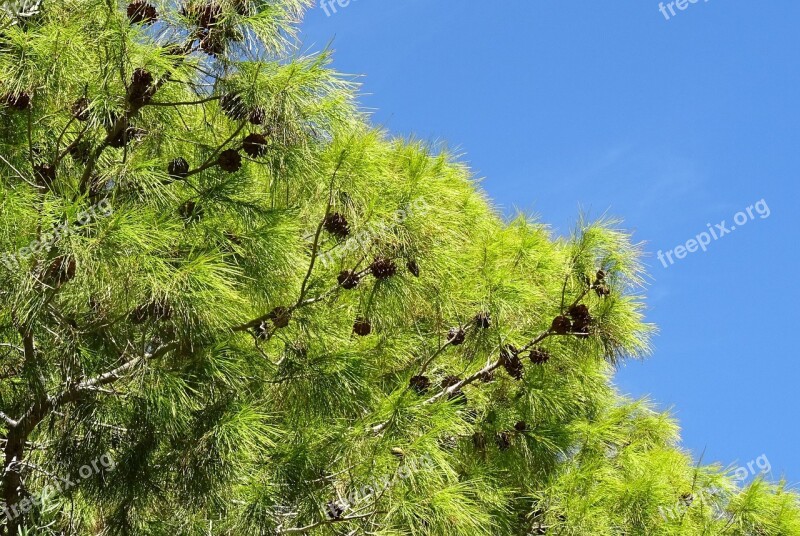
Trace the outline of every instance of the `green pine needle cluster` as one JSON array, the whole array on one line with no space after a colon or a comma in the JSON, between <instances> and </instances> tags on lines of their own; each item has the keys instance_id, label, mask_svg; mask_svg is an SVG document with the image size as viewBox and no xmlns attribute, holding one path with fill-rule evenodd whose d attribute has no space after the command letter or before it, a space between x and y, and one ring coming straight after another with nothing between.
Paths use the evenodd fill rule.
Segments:
<instances>
[{"instance_id":1,"label":"green pine needle cluster","mask_svg":"<svg viewBox=\"0 0 800 536\"><path fill-rule=\"evenodd\" d=\"M615 220L579 221L572 236L561 238L527 214L503 220L465 166L441 147L410 139L394 139L371 125L356 103L358 85L330 68L330 53L299 57L290 46L307 0L134 0L130 5L104 0L45 2L36 14L0 13L0 364L1 531L15 535L382 535L800 535L798 496L784 485L757 480L741 489L725 467L699 465L680 446L676 422L646 401L627 400L609 382L617 363L646 356L653 327L643 322L641 249Z\"/></svg>"}]
</instances>

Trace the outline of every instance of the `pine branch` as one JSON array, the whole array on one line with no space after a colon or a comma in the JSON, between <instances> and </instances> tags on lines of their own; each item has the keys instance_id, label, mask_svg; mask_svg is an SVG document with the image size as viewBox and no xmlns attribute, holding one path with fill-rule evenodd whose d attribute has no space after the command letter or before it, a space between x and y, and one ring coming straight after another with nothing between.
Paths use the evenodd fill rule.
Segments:
<instances>
[{"instance_id":1,"label":"pine branch","mask_svg":"<svg viewBox=\"0 0 800 536\"><path fill-rule=\"evenodd\" d=\"M310 305L324 301L336 294L343 288L341 283L336 283L338 284L325 292L315 297L307 298L301 302L298 302L288 308L288 313L292 313L297 310ZM228 329L234 332L241 332L257 327L262 323L270 319L271 313L268 313L245 323L234 326ZM367 268L355 273L355 277L361 277L368 273L371 269Z\"/></svg>"},{"instance_id":2,"label":"pine branch","mask_svg":"<svg viewBox=\"0 0 800 536\"><path fill-rule=\"evenodd\" d=\"M13 428L17 426L18 425L18 421L13 419L4 413L5 412L0 411L0 419L4 421L9 427Z\"/></svg>"},{"instance_id":3,"label":"pine branch","mask_svg":"<svg viewBox=\"0 0 800 536\"><path fill-rule=\"evenodd\" d=\"M212 101L220 99L222 97L215 95L196 101L170 102L151 102L146 105L149 106L189 106L203 104Z\"/></svg>"},{"instance_id":4,"label":"pine branch","mask_svg":"<svg viewBox=\"0 0 800 536\"><path fill-rule=\"evenodd\" d=\"M283 529L278 533L282 534L298 534L305 533L322 526L330 525L352 521L367 518L375 515L378 512L370 512L370 513L347 516L343 516L336 519L331 519L321 520L303 527Z\"/></svg>"},{"instance_id":5,"label":"pine branch","mask_svg":"<svg viewBox=\"0 0 800 536\"><path fill-rule=\"evenodd\" d=\"M247 124L246 122L242 122L235 131L213 151L210 157L202 164L197 168L188 172L185 177L188 177L197 174L218 164L217 157L224 147L240 134Z\"/></svg>"},{"instance_id":6,"label":"pine branch","mask_svg":"<svg viewBox=\"0 0 800 536\"><path fill-rule=\"evenodd\" d=\"M449 347L450 347L455 339L455 337L449 339L432 355L423 364L418 374L421 375L425 372L432 362L440 355ZM475 320L472 320L468 325L463 328L466 336L471 330L474 326Z\"/></svg>"},{"instance_id":7,"label":"pine branch","mask_svg":"<svg viewBox=\"0 0 800 536\"><path fill-rule=\"evenodd\" d=\"M348 151L346 149L341 152L330 181L328 200L324 216L318 224L314 238L309 267L307 272L303 280L301 287L300 295L297 303L301 303L305 298L307 290L307 284L313 272L317 256L321 234L326 220L330 213L333 202L333 194L336 178L339 171L344 162Z\"/></svg>"},{"instance_id":8,"label":"pine branch","mask_svg":"<svg viewBox=\"0 0 800 536\"><path fill-rule=\"evenodd\" d=\"M422 405L429 405L434 403L444 397L448 396L473 383L485 375L492 372L502 366L502 358L499 358L470 376L441 391L423 402ZM547 330L533 339L516 353L521 353L529 349L554 334L551 330ZM378 433L384 430L391 421L386 421L372 427L373 433Z\"/></svg>"}]
</instances>

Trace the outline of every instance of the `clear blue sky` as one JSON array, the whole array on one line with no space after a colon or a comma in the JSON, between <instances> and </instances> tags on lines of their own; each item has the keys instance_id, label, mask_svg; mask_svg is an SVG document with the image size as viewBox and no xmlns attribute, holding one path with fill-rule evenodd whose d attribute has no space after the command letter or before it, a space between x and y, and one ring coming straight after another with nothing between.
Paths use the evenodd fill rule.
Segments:
<instances>
[{"instance_id":1,"label":"clear blue sky","mask_svg":"<svg viewBox=\"0 0 800 536\"><path fill-rule=\"evenodd\" d=\"M306 50L320 50L333 39L337 70L363 75L363 104L393 133L443 141L460 150L504 213L516 208L536 213L560 234L569 230L580 210L618 215L650 252L649 320L659 326L654 355L646 361L628 363L616 376L621 391L636 396L650 395L662 408L672 408L682 424L685 445L697 455L707 447L705 460L744 464L763 454L770 459L773 477L800 483L798 356L798 299L800 234L797 220L800 189L800 1L700 0L666 20L654 0L597 0L472 2L448 0L355 0L328 18L318 5L307 15L302 37ZM754 218L708 246L664 268L655 253L672 249L725 219L729 229L735 214L763 199L771 212L767 219L751 208Z\"/></svg>"}]
</instances>

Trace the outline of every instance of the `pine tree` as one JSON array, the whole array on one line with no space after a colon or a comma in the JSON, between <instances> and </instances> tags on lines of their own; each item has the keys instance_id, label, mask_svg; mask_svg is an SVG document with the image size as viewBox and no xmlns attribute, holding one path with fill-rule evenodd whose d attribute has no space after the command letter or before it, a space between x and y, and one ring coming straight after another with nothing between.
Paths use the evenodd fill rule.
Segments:
<instances>
[{"instance_id":1,"label":"pine tree","mask_svg":"<svg viewBox=\"0 0 800 536\"><path fill-rule=\"evenodd\" d=\"M356 85L329 68L329 53L299 57L290 47L307 0L188 0L185 4L157 1L64 0L0 13L0 249L6 253L0 260L0 431L3 528L7 534L133 535L402 534L448 535L541 534L800 534L800 513L794 492L760 480L740 490L723 467L696 466L680 446L672 418L614 393L609 379L620 360L646 355L651 327L642 320L640 249L615 221L579 222L572 237L554 238L547 227L521 214L507 222L497 214L464 166L440 148L414 140L394 139L370 125L355 103Z\"/></svg>"}]
</instances>

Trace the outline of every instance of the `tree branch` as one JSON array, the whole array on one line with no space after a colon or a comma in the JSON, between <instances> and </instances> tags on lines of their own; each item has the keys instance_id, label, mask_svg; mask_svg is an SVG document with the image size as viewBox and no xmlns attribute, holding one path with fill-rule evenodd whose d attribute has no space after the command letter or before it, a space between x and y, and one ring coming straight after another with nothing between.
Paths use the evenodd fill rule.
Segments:
<instances>
[{"instance_id":1,"label":"tree branch","mask_svg":"<svg viewBox=\"0 0 800 536\"><path fill-rule=\"evenodd\" d=\"M305 298L308 282L312 274L314 269L319 248L319 241L325 221L330 213L333 201L333 191L337 175L342 165L347 154L346 148L341 153L330 182L328 200L324 216L319 223L317 227L312 248L310 264L301 286L300 296L297 303L301 303Z\"/></svg>"},{"instance_id":2,"label":"tree branch","mask_svg":"<svg viewBox=\"0 0 800 536\"><path fill-rule=\"evenodd\" d=\"M450 338L429 358L424 362L419 373L421 376L425 372L430 365L435 359L437 357L443 353L448 347L452 345L454 338ZM464 328L465 335L468 334L474 324L474 320Z\"/></svg>"},{"instance_id":3,"label":"tree branch","mask_svg":"<svg viewBox=\"0 0 800 536\"><path fill-rule=\"evenodd\" d=\"M423 402L422 405L429 405L434 403L444 397L450 395L466 386L471 384L478 380L483 376L497 369L502 365L502 359L498 359L466 378L436 394ZM533 339L517 352L522 353L555 333L549 329ZM373 426L372 431L378 433L384 430L388 425L390 421L386 421L377 425Z\"/></svg>"},{"instance_id":4,"label":"tree branch","mask_svg":"<svg viewBox=\"0 0 800 536\"><path fill-rule=\"evenodd\" d=\"M14 420L4 413L5 412L0 411L0 419L2 419L9 427L13 428L17 426L18 425L18 421Z\"/></svg>"},{"instance_id":5,"label":"tree branch","mask_svg":"<svg viewBox=\"0 0 800 536\"><path fill-rule=\"evenodd\" d=\"M149 106L169 106L192 105L196 105L205 103L211 101L218 100L222 97L218 96L212 96L196 101L188 101L167 103L157 102L151 102L146 105Z\"/></svg>"},{"instance_id":6,"label":"tree branch","mask_svg":"<svg viewBox=\"0 0 800 536\"><path fill-rule=\"evenodd\" d=\"M279 534L298 534L307 532L321 526L351 521L365 518L373 516L377 512L371 512L369 513L356 515L346 516L336 519L321 520L315 523L302 527L282 529Z\"/></svg>"}]
</instances>

